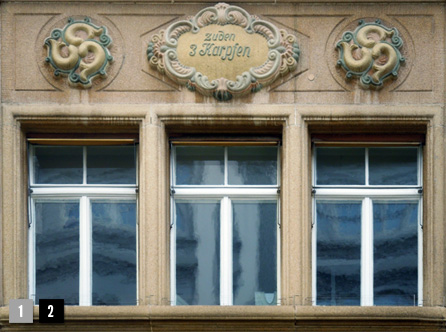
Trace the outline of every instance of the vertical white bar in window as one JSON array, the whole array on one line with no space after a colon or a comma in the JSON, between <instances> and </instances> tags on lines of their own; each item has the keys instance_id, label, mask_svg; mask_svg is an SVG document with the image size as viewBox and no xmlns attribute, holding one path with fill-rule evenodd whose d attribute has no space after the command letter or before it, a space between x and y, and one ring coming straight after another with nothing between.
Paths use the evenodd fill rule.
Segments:
<instances>
[{"instance_id":1,"label":"vertical white bar in window","mask_svg":"<svg viewBox=\"0 0 446 332\"><path fill-rule=\"evenodd\" d=\"M170 164L170 179L171 187L176 185L176 171L175 173L176 165L176 148L171 142L171 158L172 162Z\"/></svg>"},{"instance_id":2,"label":"vertical white bar in window","mask_svg":"<svg viewBox=\"0 0 446 332\"><path fill-rule=\"evenodd\" d=\"M139 168L140 170L139 163L139 151L138 146L135 142L133 143L134 151L135 164L136 178L136 186L139 186Z\"/></svg>"},{"instance_id":3,"label":"vertical white bar in window","mask_svg":"<svg viewBox=\"0 0 446 332\"><path fill-rule=\"evenodd\" d=\"M88 306L92 304L92 241L90 202L86 196L82 196L80 202L80 261L79 292L79 306Z\"/></svg>"},{"instance_id":4,"label":"vertical white bar in window","mask_svg":"<svg viewBox=\"0 0 446 332\"><path fill-rule=\"evenodd\" d=\"M34 146L28 143L29 149L28 159L29 158L28 164L29 166L29 183L31 184L35 184L34 163L34 157L35 151Z\"/></svg>"},{"instance_id":5,"label":"vertical white bar in window","mask_svg":"<svg viewBox=\"0 0 446 332\"><path fill-rule=\"evenodd\" d=\"M139 274L140 270L140 251L139 224L140 217L139 212L139 202L138 195L137 193L135 198L136 208L136 259L136 305L140 305L141 304L140 293L140 287L139 289L140 282L140 278ZM139 168L137 166L137 174Z\"/></svg>"},{"instance_id":6,"label":"vertical white bar in window","mask_svg":"<svg viewBox=\"0 0 446 332\"><path fill-rule=\"evenodd\" d=\"M418 147L418 182L418 186L423 187L423 151L421 147ZM421 204L420 205L421 207Z\"/></svg>"},{"instance_id":7,"label":"vertical white bar in window","mask_svg":"<svg viewBox=\"0 0 446 332\"><path fill-rule=\"evenodd\" d=\"M365 148L365 185L368 186L369 184L369 148Z\"/></svg>"},{"instance_id":8,"label":"vertical white bar in window","mask_svg":"<svg viewBox=\"0 0 446 332\"><path fill-rule=\"evenodd\" d=\"M373 280L374 276L373 269L373 216L372 200L367 197L363 199L362 208L362 217L361 240L362 244L361 257L361 306L373 306Z\"/></svg>"},{"instance_id":9,"label":"vertical white bar in window","mask_svg":"<svg viewBox=\"0 0 446 332\"><path fill-rule=\"evenodd\" d=\"M279 188L281 185L281 154L280 143L277 143L277 157L276 178L276 183Z\"/></svg>"},{"instance_id":10,"label":"vertical white bar in window","mask_svg":"<svg viewBox=\"0 0 446 332\"><path fill-rule=\"evenodd\" d=\"M228 147L224 147L224 185L228 185Z\"/></svg>"},{"instance_id":11,"label":"vertical white bar in window","mask_svg":"<svg viewBox=\"0 0 446 332\"><path fill-rule=\"evenodd\" d=\"M29 272L28 270L29 292L29 298L33 300L35 305L36 297L35 299L36 291L36 279L35 281L36 276L35 253L35 229L36 231L35 225L36 221L35 216L34 200L30 199L31 201L29 215L31 221L31 225L29 231L29 249L28 251L29 255L28 266Z\"/></svg>"},{"instance_id":12,"label":"vertical white bar in window","mask_svg":"<svg viewBox=\"0 0 446 332\"><path fill-rule=\"evenodd\" d=\"M83 148L83 183L84 185L87 184L87 148L85 145Z\"/></svg>"},{"instance_id":13,"label":"vertical white bar in window","mask_svg":"<svg viewBox=\"0 0 446 332\"><path fill-rule=\"evenodd\" d=\"M418 203L418 305L421 306L423 305L423 218L423 212L422 208L423 206L422 202L423 198L421 197Z\"/></svg>"},{"instance_id":14,"label":"vertical white bar in window","mask_svg":"<svg viewBox=\"0 0 446 332\"><path fill-rule=\"evenodd\" d=\"M221 201L221 209L220 230L221 234L220 243L220 259L221 263L220 270L220 305L232 305L233 299L232 293L233 287L232 272L233 268L232 263L232 211L231 202L228 197L224 197Z\"/></svg>"},{"instance_id":15,"label":"vertical white bar in window","mask_svg":"<svg viewBox=\"0 0 446 332\"><path fill-rule=\"evenodd\" d=\"M316 156L317 152L317 148L313 142L313 153L312 157L313 159L312 176L313 186L316 186L317 182L317 177L316 179L317 173L317 158Z\"/></svg>"},{"instance_id":16,"label":"vertical white bar in window","mask_svg":"<svg viewBox=\"0 0 446 332\"><path fill-rule=\"evenodd\" d=\"M314 197L312 204L312 216L313 220L312 231L312 303L313 305L317 305L316 298L317 300L317 279L316 281L317 275L317 229L316 206L316 200Z\"/></svg>"},{"instance_id":17,"label":"vertical white bar in window","mask_svg":"<svg viewBox=\"0 0 446 332\"><path fill-rule=\"evenodd\" d=\"M280 260L281 254L281 226L280 211L280 198L278 198L277 201L277 205L276 216L277 220L276 229L276 253L277 251L276 259L277 263L276 261L277 281L276 279L277 287L277 305L280 305L281 291L281 258Z\"/></svg>"},{"instance_id":18,"label":"vertical white bar in window","mask_svg":"<svg viewBox=\"0 0 446 332\"><path fill-rule=\"evenodd\" d=\"M171 253L170 251L171 258L170 262L171 262L171 303L176 306L176 219L175 200L171 197L171 231L170 229Z\"/></svg>"}]
</instances>

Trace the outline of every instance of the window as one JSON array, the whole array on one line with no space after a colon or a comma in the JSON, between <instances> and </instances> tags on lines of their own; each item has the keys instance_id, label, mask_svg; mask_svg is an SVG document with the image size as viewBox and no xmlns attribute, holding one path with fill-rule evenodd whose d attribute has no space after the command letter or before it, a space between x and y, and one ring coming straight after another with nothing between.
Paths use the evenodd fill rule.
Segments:
<instances>
[{"instance_id":1,"label":"window","mask_svg":"<svg viewBox=\"0 0 446 332\"><path fill-rule=\"evenodd\" d=\"M66 305L136 305L137 293L137 210L136 195L137 181L135 145L103 146L65 146L29 145L30 185L29 281L30 297L38 304L40 298L64 299Z\"/></svg>"},{"instance_id":2,"label":"window","mask_svg":"<svg viewBox=\"0 0 446 332\"><path fill-rule=\"evenodd\" d=\"M314 192L313 251L313 294L316 305L422 305L422 161L421 146L391 146L350 147L316 146L314 156L314 174L313 178Z\"/></svg>"},{"instance_id":3,"label":"window","mask_svg":"<svg viewBox=\"0 0 446 332\"><path fill-rule=\"evenodd\" d=\"M171 255L172 259L171 276L172 302L177 305L277 305L278 275L278 193L279 183L278 148L276 144L271 146L241 145L236 146L202 145L172 145L172 210Z\"/></svg>"}]
</instances>

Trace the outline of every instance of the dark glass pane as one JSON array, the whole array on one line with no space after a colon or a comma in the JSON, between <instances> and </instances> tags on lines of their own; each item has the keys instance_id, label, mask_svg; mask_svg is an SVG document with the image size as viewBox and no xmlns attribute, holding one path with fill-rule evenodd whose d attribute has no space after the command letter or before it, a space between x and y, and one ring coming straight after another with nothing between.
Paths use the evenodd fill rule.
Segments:
<instances>
[{"instance_id":1,"label":"dark glass pane","mask_svg":"<svg viewBox=\"0 0 446 332\"><path fill-rule=\"evenodd\" d=\"M277 241L276 237L277 221L277 205L276 201L233 201L233 305L277 305Z\"/></svg>"},{"instance_id":2,"label":"dark glass pane","mask_svg":"<svg viewBox=\"0 0 446 332\"><path fill-rule=\"evenodd\" d=\"M374 232L374 305L418 305L418 300L418 201L393 202L389 201L385 202L380 202L374 201L373 206Z\"/></svg>"},{"instance_id":3,"label":"dark glass pane","mask_svg":"<svg viewBox=\"0 0 446 332\"><path fill-rule=\"evenodd\" d=\"M418 148L369 148L369 185L418 185L418 166L417 162Z\"/></svg>"},{"instance_id":4,"label":"dark glass pane","mask_svg":"<svg viewBox=\"0 0 446 332\"><path fill-rule=\"evenodd\" d=\"M277 147L272 147L247 146L243 147L228 147L228 184L233 185L272 185L277 184Z\"/></svg>"},{"instance_id":5,"label":"dark glass pane","mask_svg":"<svg viewBox=\"0 0 446 332\"><path fill-rule=\"evenodd\" d=\"M33 158L34 172L34 180L36 184L82 184L83 180L83 148L75 146L35 146L34 149L35 153Z\"/></svg>"},{"instance_id":6,"label":"dark glass pane","mask_svg":"<svg viewBox=\"0 0 446 332\"><path fill-rule=\"evenodd\" d=\"M64 299L66 305L75 305L79 304L79 202L61 202L36 202L35 205L36 252L35 256L36 272L36 304L38 304L40 299Z\"/></svg>"},{"instance_id":7,"label":"dark glass pane","mask_svg":"<svg viewBox=\"0 0 446 332\"><path fill-rule=\"evenodd\" d=\"M136 151L134 146L87 146L87 184L136 184Z\"/></svg>"},{"instance_id":8,"label":"dark glass pane","mask_svg":"<svg viewBox=\"0 0 446 332\"><path fill-rule=\"evenodd\" d=\"M94 305L136 305L136 201L120 201L118 202L92 202L91 206L92 210L92 233L93 275L92 279L93 283L92 288L93 288L92 299Z\"/></svg>"},{"instance_id":9,"label":"dark glass pane","mask_svg":"<svg viewBox=\"0 0 446 332\"><path fill-rule=\"evenodd\" d=\"M318 201L316 209L317 219L317 305L360 305L361 282L360 278L361 264L361 211L362 203L353 201Z\"/></svg>"},{"instance_id":10,"label":"dark glass pane","mask_svg":"<svg viewBox=\"0 0 446 332\"><path fill-rule=\"evenodd\" d=\"M317 172L317 185L365 185L365 148L316 148Z\"/></svg>"},{"instance_id":11,"label":"dark glass pane","mask_svg":"<svg viewBox=\"0 0 446 332\"><path fill-rule=\"evenodd\" d=\"M202 202L198 203L180 202L176 202L176 305L220 305L220 204L217 202Z\"/></svg>"},{"instance_id":12,"label":"dark glass pane","mask_svg":"<svg viewBox=\"0 0 446 332\"><path fill-rule=\"evenodd\" d=\"M224 147L206 146L178 146L176 149L176 185L224 185Z\"/></svg>"}]
</instances>

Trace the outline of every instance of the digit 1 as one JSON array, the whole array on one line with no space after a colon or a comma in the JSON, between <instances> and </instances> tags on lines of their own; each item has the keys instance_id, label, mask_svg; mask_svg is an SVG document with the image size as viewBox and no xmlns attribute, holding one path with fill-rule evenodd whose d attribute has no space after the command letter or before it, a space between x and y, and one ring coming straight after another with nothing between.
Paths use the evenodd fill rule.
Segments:
<instances>
[{"instance_id":1,"label":"digit 1","mask_svg":"<svg viewBox=\"0 0 446 332\"><path fill-rule=\"evenodd\" d=\"M19 308L20 314L19 312L20 318L23 318L23 305L21 305L17 308Z\"/></svg>"}]
</instances>

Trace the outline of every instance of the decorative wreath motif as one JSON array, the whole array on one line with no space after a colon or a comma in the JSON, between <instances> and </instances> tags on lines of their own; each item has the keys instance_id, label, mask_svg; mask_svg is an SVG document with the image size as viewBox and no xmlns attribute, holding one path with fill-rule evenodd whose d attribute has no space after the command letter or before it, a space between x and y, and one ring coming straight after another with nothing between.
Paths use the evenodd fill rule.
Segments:
<instances>
[{"instance_id":1,"label":"decorative wreath motif","mask_svg":"<svg viewBox=\"0 0 446 332\"><path fill-rule=\"evenodd\" d=\"M296 69L300 51L295 36L289 34L284 30L280 30L272 24L250 15L242 8L219 2L216 6L203 9L197 15L190 19L177 22L153 36L147 50L147 55L151 66L175 81L186 86L190 91L197 91L207 96L212 96L221 101L228 101L234 96L242 95L251 92L257 92L264 86L271 84L279 75L283 76ZM188 32L196 34L203 28L212 25L222 26L229 25L235 25L243 28L247 34L258 34L267 40L268 53L264 63L258 67L252 67L248 70L237 75L235 80L231 80L225 77L209 80L205 74L197 71L195 67L190 67L180 63L177 52L178 40L180 36ZM217 55L223 60L236 54L241 54L247 50L236 44L230 49L225 47L201 50L209 55ZM231 37L222 31L214 37L223 40L227 40ZM196 52L193 48L190 52Z\"/></svg>"},{"instance_id":2,"label":"decorative wreath motif","mask_svg":"<svg viewBox=\"0 0 446 332\"><path fill-rule=\"evenodd\" d=\"M340 56L337 64L346 70L346 78L350 79L354 76L359 76L362 88L379 87L383 86L383 81L390 77L397 77L400 64L404 62L405 58L401 56L399 49L402 47L403 43L396 28L388 28L382 25L380 20L377 20L373 23L366 23L360 19L359 26L354 32L348 31L343 34L342 39L335 45L340 52Z\"/></svg>"},{"instance_id":3,"label":"decorative wreath motif","mask_svg":"<svg viewBox=\"0 0 446 332\"><path fill-rule=\"evenodd\" d=\"M56 76L63 74L68 76L69 83L73 85L88 88L92 86L92 79L99 75L105 76L107 66L113 59L108 50L112 40L107 34L107 30L105 26L99 27L91 23L88 17L81 21L76 21L70 18L67 25L62 29L55 29L51 32L51 36L45 39L45 45L48 49L48 54L46 61L55 69L54 74Z\"/></svg>"}]
</instances>

